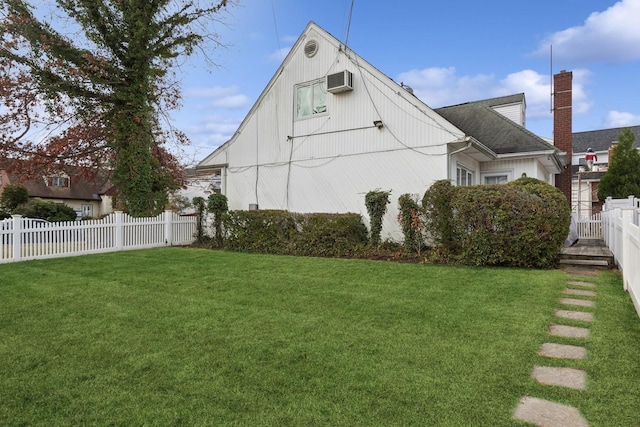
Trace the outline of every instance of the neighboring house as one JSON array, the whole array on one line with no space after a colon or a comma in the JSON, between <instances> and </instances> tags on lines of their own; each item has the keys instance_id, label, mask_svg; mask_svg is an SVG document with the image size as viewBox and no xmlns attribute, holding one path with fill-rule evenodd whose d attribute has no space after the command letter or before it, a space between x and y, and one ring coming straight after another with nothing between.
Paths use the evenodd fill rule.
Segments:
<instances>
[{"instance_id":1,"label":"neighboring house","mask_svg":"<svg viewBox=\"0 0 640 427\"><path fill-rule=\"evenodd\" d=\"M210 194L221 194L221 183L220 168L215 168L211 169L203 168L196 169L191 167L190 169L185 170L185 175L186 187L177 191L177 195L184 198L191 203L195 197L201 197L207 200ZM191 214L196 211L191 207L181 209L181 214Z\"/></svg>"},{"instance_id":2,"label":"neighboring house","mask_svg":"<svg viewBox=\"0 0 640 427\"><path fill-rule=\"evenodd\" d=\"M57 203L62 203L72 208L76 211L78 218L85 217L99 217L113 212L110 182L105 178L97 178L95 183L90 182L79 174L63 172L44 175L40 178L24 181L20 180L18 175L9 173L0 167L0 175L3 179L0 183L0 193L4 190L4 186L8 184L17 183L24 185L27 189L30 198L39 198Z\"/></svg>"},{"instance_id":3,"label":"neighboring house","mask_svg":"<svg viewBox=\"0 0 640 427\"><path fill-rule=\"evenodd\" d=\"M612 148L617 144L619 135L625 127L573 133L572 180L572 211L580 217L589 217L602 211L602 204L597 198L599 182L604 173L608 170L609 158ZM597 157L592 171L586 164L585 157L589 148L593 150ZM635 139L633 146L640 150L640 126L629 126L630 130L634 133Z\"/></svg>"},{"instance_id":4,"label":"neighboring house","mask_svg":"<svg viewBox=\"0 0 640 427\"><path fill-rule=\"evenodd\" d=\"M437 180L450 179L456 186L507 182L525 175L553 184L567 163L567 154L525 129L525 98L521 94L433 109L416 97L409 88L392 80L314 23L310 22L247 115L232 138L199 163L197 170L215 171L221 178L221 191L228 197L230 209L283 209L295 212L355 212L367 217L364 199L367 192L378 189L393 191L383 227L385 237L400 240L402 236L397 220L397 198L406 192L420 197Z\"/></svg>"}]
</instances>

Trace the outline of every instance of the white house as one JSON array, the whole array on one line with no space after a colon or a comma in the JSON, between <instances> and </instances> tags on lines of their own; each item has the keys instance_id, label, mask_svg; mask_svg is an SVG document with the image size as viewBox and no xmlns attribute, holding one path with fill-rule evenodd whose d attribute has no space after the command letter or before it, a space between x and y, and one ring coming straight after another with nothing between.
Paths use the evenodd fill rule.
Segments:
<instances>
[{"instance_id":1,"label":"white house","mask_svg":"<svg viewBox=\"0 0 640 427\"><path fill-rule=\"evenodd\" d=\"M406 193L421 196L434 181L447 178L457 185L506 182L525 175L552 183L565 164L567 157L552 145L525 129L525 100L522 94L463 104L434 110L415 96L409 88L392 80L317 25L310 22L230 140L200 162L196 169L217 170L221 178L221 191L228 197L230 209L282 209L294 212L355 212L367 217L364 199L367 192L377 189L392 191L391 202L384 221L383 238L402 239L397 219L397 197Z\"/></svg>"},{"instance_id":2,"label":"white house","mask_svg":"<svg viewBox=\"0 0 640 427\"><path fill-rule=\"evenodd\" d=\"M609 162L609 157L613 148L618 142L618 138L623 128L611 128L573 133L572 138L573 149L572 164L573 175L572 182L572 209L579 217L588 218L602 211L602 204L597 197L600 180L608 170ZM586 152L590 147L597 156L592 171L588 168L585 159ZM640 150L640 126L628 126L636 138L632 146Z\"/></svg>"}]
</instances>

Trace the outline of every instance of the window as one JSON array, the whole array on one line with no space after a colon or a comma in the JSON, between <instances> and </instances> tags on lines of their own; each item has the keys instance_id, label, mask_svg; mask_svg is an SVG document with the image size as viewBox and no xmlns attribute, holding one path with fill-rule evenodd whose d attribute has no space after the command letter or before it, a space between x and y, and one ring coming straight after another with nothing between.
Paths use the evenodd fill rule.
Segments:
<instances>
[{"instance_id":1,"label":"window","mask_svg":"<svg viewBox=\"0 0 640 427\"><path fill-rule=\"evenodd\" d=\"M327 111L326 102L326 83L324 79L304 85L298 86L296 89L296 118L302 118L326 112Z\"/></svg>"},{"instance_id":2,"label":"window","mask_svg":"<svg viewBox=\"0 0 640 427\"><path fill-rule=\"evenodd\" d=\"M495 175L485 176L484 179L484 184L487 185L502 184L508 182L508 177L505 173L505 175Z\"/></svg>"},{"instance_id":3,"label":"window","mask_svg":"<svg viewBox=\"0 0 640 427\"><path fill-rule=\"evenodd\" d=\"M464 166L458 165L457 168L456 186L469 186L473 185L473 172L465 168Z\"/></svg>"},{"instance_id":4,"label":"window","mask_svg":"<svg viewBox=\"0 0 640 427\"><path fill-rule=\"evenodd\" d=\"M67 187L69 186L69 182L68 178L64 177L61 177L55 176L51 178L51 186L56 187Z\"/></svg>"}]
</instances>

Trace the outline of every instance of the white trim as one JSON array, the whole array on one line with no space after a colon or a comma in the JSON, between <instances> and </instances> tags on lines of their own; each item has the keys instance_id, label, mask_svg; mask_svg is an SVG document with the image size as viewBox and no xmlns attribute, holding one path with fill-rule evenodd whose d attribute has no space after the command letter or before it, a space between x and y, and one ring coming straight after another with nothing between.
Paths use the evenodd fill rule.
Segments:
<instances>
[{"instance_id":1,"label":"white trim","mask_svg":"<svg viewBox=\"0 0 640 427\"><path fill-rule=\"evenodd\" d=\"M506 170L493 170L485 172L481 172L480 175L480 183L481 185L485 185L485 178L499 176L506 176L507 178L507 182L509 182L513 180L514 173L514 169L508 169Z\"/></svg>"}]
</instances>

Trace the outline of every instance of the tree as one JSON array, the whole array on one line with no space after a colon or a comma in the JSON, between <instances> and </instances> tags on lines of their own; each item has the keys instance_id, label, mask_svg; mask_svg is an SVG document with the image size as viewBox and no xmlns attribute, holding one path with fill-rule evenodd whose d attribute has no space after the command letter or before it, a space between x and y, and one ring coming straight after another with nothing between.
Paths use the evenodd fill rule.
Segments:
<instances>
[{"instance_id":1,"label":"tree","mask_svg":"<svg viewBox=\"0 0 640 427\"><path fill-rule=\"evenodd\" d=\"M156 214L167 204L167 193L182 185L179 161L162 145L169 140L179 143L186 142L186 136L163 121L169 111L179 106L180 93L175 74L169 73L182 59L191 55L208 40L217 44L217 34L211 30L211 25L233 0L55 0L56 12L36 14L34 9L26 0L5 0L0 6L1 26L4 36L0 43L0 97L6 106L0 118L0 155L11 159L28 160L33 167L24 173L34 176L48 170L59 170L70 164L106 168L112 171L111 179L117 192L116 199L118 206L133 215ZM27 137L37 124L51 134L42 144ZM35 16L51 16L56 13L59 19L47 22ZM70 28L65 35L55 28Z\"/></svg>"},{"instance_id":2,"label":"tree","mask_svg":"<svg viewBox=\"0 0 640 427\"><path fill-rule=\"evenodd\" d=\"M637 149L633 147L635 137L631 129L625 128L620 133L618 139L618 143L613 150L610 158L608 171L602 176L598 190L598 199L603 202L607 197L618 198L626 198L631 195L640 196L640 154Z\"/></svg>"},{"instance_id":3,"label":"tree","mask_svg":"<svg viewBox=\"0 0 640 427\"><path fill-rule=\"evenodd\" d=\"M28 192L27 188L20 184L7 184L0 196L0 208L10 213L20 205L29 202Z\"/></svg>"}]
</instances>

